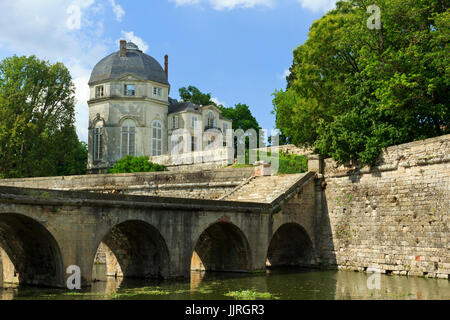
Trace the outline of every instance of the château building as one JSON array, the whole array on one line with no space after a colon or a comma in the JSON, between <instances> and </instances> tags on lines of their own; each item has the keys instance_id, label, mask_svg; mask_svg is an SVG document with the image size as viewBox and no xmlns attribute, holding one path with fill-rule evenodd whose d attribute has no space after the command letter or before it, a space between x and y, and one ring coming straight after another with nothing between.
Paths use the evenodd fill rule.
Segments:
<instances>
[{"instance_id":1,"label":"ch\u00e2teau building","mask_svg":"<svg viewBox=\"0 0 450 320\"><path fill-rule=\"evenodd\" d=\"M90 91L89 108L89 146L88 171L92 173L104 172L120 159L129 155L156 157L170 154L176 144L181 143L172 137L175 130L182 129L190 135L190 141L183 141L181 151L184 153L202 150L212 142L202 137L209 132L221 134L232 127L232 121L221 116L221 111L215 105L201 106L188 102L179 102L169 97L170 91L170 85L168 79L168 55L165 56L165 69L154 58L142 52L134 43L120 40L120 50L109 55L96 64L92 72L89 82Z\"/></svg>"}]
</instances>

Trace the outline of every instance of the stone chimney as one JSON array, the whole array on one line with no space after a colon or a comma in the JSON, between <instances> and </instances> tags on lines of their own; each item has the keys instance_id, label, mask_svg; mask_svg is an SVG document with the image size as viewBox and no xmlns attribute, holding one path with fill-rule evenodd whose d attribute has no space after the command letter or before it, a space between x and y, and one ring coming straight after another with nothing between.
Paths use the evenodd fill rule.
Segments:
<instances>
[{"instance_id":1,"label":"stone chimney","mask_svg":"<svg viewBox=\"0 0 450 320\"><path fill-rule=\"evenodd\" d=\"M165 69L164 69L166 76L167 81L168 79L168 55L166 54L164 58L165 58Z\"/></svg>"},{"instance_id":2,"label":"stone chimney","mask_svg":"<svg viewBox=\"0 0 450 320\"><path fill-rule=\"evenodd\" d=\"M126 57L127 49L126 50L127 41L125 40L120 40L120 56L121 58L125 58Z\"/></svg>"}]
</instances>

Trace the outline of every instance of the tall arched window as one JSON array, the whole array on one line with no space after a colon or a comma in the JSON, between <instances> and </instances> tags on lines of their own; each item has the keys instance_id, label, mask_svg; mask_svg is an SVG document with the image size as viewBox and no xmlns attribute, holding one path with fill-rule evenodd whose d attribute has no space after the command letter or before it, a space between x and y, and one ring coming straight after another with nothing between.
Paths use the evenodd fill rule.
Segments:
<instances>
[{"instance_id":1,"label":"tall arched window","mask_svg":"<svg viewBox=\"0 0 450 320\"><path fill-rule=\"evenodd\" d=\"M93 147L94 153L94 161L98 161L102 160L103 156L103 122L99 121L96 125L94 129L94 149Z\"/></svg>"},{"instance_id":2,"label":"tall arched window","mask_svg":"<svg viewBox=\"0 0 450 320\"><path fill-rule=\"evenodd\" d=\"M152 122L152 156L158 156L162 154L162 126L160 122L156 120Z\"/></svg>"},{"instance_id":3,"label":"tall arched window","mask_svg":"<svg viewBox=\"0 0 450 320\"><path fill-rule=\"evenodd\" d=\"M121 130L121 158L125 157L128 155L136 155L136 129L135 122L132 120L128 119L123 122Z\"/></svg>"},{"instance_id":4,"label":"tall arched window","mask_svg":"<svg viewBox=\"0 0 450 320\"><path fill-rule=\"evenodd\" d=\"M210 111L208 114L207 119L207 127L210 128L214 128L215 126L215 118L213 112Z\"/></svg>"}]
</instances>

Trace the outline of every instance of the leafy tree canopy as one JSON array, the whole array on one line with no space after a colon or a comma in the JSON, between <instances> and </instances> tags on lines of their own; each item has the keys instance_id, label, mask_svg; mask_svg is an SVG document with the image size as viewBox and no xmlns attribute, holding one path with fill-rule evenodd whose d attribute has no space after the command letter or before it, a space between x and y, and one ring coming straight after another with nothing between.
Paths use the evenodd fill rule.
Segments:
<instances>
[{"instance_id":1,"label":"leafy tree canopy","mask_svg":"<svg viewBox=\"0 0 450 320\"><path fill-rule=\"evenodd\" d=\"M193 86L188 86L188 88L184 87L180 88L179 90L179 94L181 98L184 102L188 102L189 101L195 104L200 105L216 105L211 99L211 94L209 93L206 94L201 92L199 89Z\"/></svg>"},{"instance_id":2,"label":"leafy tree canopy","mask_svg":"<svg viewBox=\"0 0 450 320\"><path fill-rule=\"evenodd\" d=\"M165 171L165 166L157 164L150 162L148 156L142 156L138 157L130 155L126 156L128 157L123 158L116 162L113 168L109 170L109 173L117 174L118 173L125 173L144 172L148 172Z\"/></svg>"},{"instance_id":3,"label":"leafy tree canopy","mask_svg":"<svg viewBox=\"0 0 450 320\"><path fill-rule=\"evenodd\" d=\"M449 133L450 108L449 97L450 68L449 41L450 13L447 0L345 0L337 3L337 7L311 25L308 41L295 50L286 90L275 91L273 100L277 126L290 141L298 145L314 146L317 151L342 163L354 160L367 164L373 164L384 147ZM376 4L381 10L381 29L368 29L367 22L371 14L367 12L368 6Z\"/></svg>"},{"instance_id":4,"label":"leafy tree canopy","mask_svg":"<svg viewBox=\"0 0 450 320\"><path fill-rule=\"evenodd\" d=\"M0 177L8 178L82 174L86 172L87 153L86 146L78 140L74 125L75 116L74 111L74 87L70 73L62 63L51 64L46 61L39 60L35 56L25 57L12 56L0 62Z\"/></svg>"},{"instance_id":5,"label":"leafy tree canopy","mask_svg":"<svg viewBox=\"0 0 450 320\"><path fill-rule=\"evenodd\" d=\"M222 116L233 121L233 129L241 129L245 132L249 129L254 129L257 131L261 128L255 117L252 114L248 105L239 103L232 107L226 108L228 107L219 106L219 108L222 112Z\"/></svg>"}]
</instances>

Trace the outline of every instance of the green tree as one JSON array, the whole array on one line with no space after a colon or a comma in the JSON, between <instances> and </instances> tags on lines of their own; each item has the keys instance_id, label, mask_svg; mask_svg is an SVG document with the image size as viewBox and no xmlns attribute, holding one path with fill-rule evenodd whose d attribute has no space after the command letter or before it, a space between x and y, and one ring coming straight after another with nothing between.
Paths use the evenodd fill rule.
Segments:
<instances>
[{"instance_id":1,"label":"green tree","mask_svg":"<svg viewBox=\"0 0 450 320\"><path fill-rule=\"evenodd\" d=\"M249 129L254 129L257 131L261 129L256 119L252 114L248 105L239 103L232 107L226 108L228 107L219 106L219 108L222 112L222 116L233 121L233 129L241 129L245 131Z\"/></svg>"},{"instance_id":2,"label":"green tree","mask_svg":"<svg viewBox=\"0 0 450 320\"><path fill-rule=\"evenodd\" d=\"M449 57L450 17L448 2L436 0L372 0L347 0L338 2L337 7L312 24L308 40L294 51L294 58L286 90L275 91L273 100L277 127L295 144L313 146L317 151L342 163L354 160L369 164L374 163L383 147L449 133L450 112L449 95ZM369 18L368 5L376 4L381 10L381 29L370 30L366 25Z\"/></svg>"},{"instance_id":3,"label":"green tree","mask_svg":"<svg viewBox=\"0 0 450 320\"><path fill-rule=\"evenodd\" d=\"M65 66L60 63L53 64L38 59L34 56L26 57L13 56L0 61L0 177L30 177L85 173L81 167L86 163L87 155L76 151L81 149L74 127L74 86L69 72Z\"/></svg>"},{"instance_id":4,"label":"green tree","mask_svg":"<svg viewBox=\"0 0 450 320\"><path fill-rule=\"evenodd\" d=\"M180 88L179 90L179 94L181 98L184 102L188 102L189 101L195 104L200 105L217 105L211 99L211 94L209 93L207 94L203 93L197 88L193 86L188 86L188 88L184 87Z\"/></svg>"},{"instance_id":5,"label":"green tree","mask_svg":"<svg viewBox=\"0 0 450 320\"><path fill-rule=\"evenodd\" d=\"M130 155L126 156L128 157L123 158L116 162L113 168L109 170L109 173L117 174L118 173L125 173L144 172L148 172L165 171L165 166L157 164L150 162L148 156L142 156L138 157Z\"/></svg>"}]
</instances>

